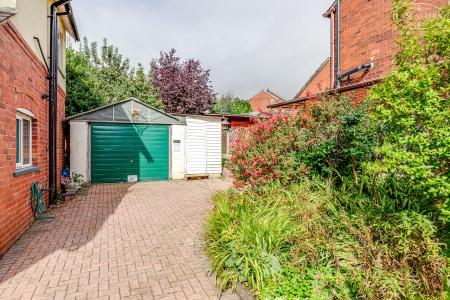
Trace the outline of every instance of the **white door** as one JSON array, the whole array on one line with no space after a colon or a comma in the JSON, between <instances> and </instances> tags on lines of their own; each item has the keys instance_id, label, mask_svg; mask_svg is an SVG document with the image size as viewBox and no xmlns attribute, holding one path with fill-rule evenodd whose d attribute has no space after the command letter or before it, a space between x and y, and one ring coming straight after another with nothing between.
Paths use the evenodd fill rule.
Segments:
<instances>
[{"instance_id":1,"label":"white door","mask_svg":"<svg viewBox=\"0 0 450 300\"><path fill-rule=\"evenodd\" d=\"M186 171L187 175L206 174L222 174L221 139L221 121L213 119L209 120L196 119L188 117L186 118L187 128L186 155Z\"/></svg>"},{"instance_id":2,"label":"white door","mask_svg":"<svg viewBox=\"0 0 450 300\"><path fill-rule=\"evenodd\" d=\"M208 173L207 172L206 141L206 127L207 122L203 120L196 119L190 118L186 118L187 129L186 154L186 171L187 175L204 174Z\"/></svg>"},{"instance_id":3,"label":"white door","mask_svg":"<svg viewBox=\"0 0 450 300\"><path fill-rule=\"evenodd\" d=\"M206 138L207 174L222 174L222 153L221 149L222 145L221 126L221 121L208 121L206 131Z\"/></svg>"}]
</instances>

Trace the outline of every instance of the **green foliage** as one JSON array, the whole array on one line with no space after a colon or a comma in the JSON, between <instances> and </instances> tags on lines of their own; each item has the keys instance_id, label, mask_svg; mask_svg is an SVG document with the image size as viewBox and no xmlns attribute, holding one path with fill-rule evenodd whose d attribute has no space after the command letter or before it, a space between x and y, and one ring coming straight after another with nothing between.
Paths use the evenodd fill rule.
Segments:
<instances>
[{"instance_id":1,"label":"green foliage","mask_svg":"<svg viewBox=\"0 0 450 300\"><path fill-rule=\"evenodd\" d=\"M208 243L207 250L218 279L219 286L223 289L230 286L235 289L238 282L242 282L255 289L260 290L268 278L272 277L281 270L280 261L284 259L289 248L289 239L292 227L288 210L275 200L266 199L266 205L262 206L253 199L254 194L236 194L231 191L218 195L214 199L216 208L209 218L206 233L206 238Z\"/></svg>"},{"instance_id":2,"label":"green foliage","mask_svg":"<svg viewBox=\"0 0 450 300\"><path fill-rule=\"evenodd\" d=\"M158 108L162 108L162 104L150 81L150 74L146 74L142 65L138 64L137 69L130 67L128 59L124 59L115 46L109 45L105 38L99 54L97 43L93 42L90 45L85 37L83 44L77 52L71 46L66 50L67 56L67 93L66 114L70 116L82 112L131 97L135 97L147 104Z\"/></svg>"},{"instance_id":3,"label":"green foliage","mask_svg":"<svg viewBox=\"0 0 450 300\"><path fill-rule=\"evenodd\" d=\"M385 215L366 197L358 193L354 195L363 204L348 211L341 192L334 189L332 183L319 178L312 181L307 180L286 188L271 186L258 191L248 190L240 194L229 192L220 194L215 197L216 206L207 224L207 251L221 288L233 287L239 282L244 283L262 298L272 299L279 297L283 299L309 298L314 299L348 299L352 298L367 299L438 299L443 296L448 274L446 259L442 256L441 246L436 239L436 228L426 216L409 210Z\"/></svg>"},{"instance_id":4,"label":"green foliage","mask_svg":"<svg viewBox=\"0 0 450 300\"><path fill-rule=\"evenodd\" d=\"M270 281L267 286L262 290L260 297L263 299L272 299L276 298L291 299L299 299L310 298L312 293L312 282L314 279L314 274L311 274L310 270L301 274L300 274L298 270L294 268L289 269L284 269L280 275L280 276Z\"/></svg>"},{"instance_id":5,"label":"green foliage","mask_svg":"<svg viewBox=\"0 0 450 300\"><path fill-rule=\"evenodd\" d=\"M370 92L369 99L377 105L373 112L373 118L381 124L381 135L383 142L376 150L380 158L370 165L367 170L376 176L395 182L401 183L396 188L405 205L426 210L440 209L443 221L450 222L450 133L449 86L450 30L449 7L443 9L441 17L424 23L420 33L408 26L408 6L402 1L396 0L394 8L402 38L399 42L402 50L396 57L396 70Z\"/></svg>"},{"instance_id":6,"label":"green foliage","mask_svg":"<svg viewBox=\"0 0 450 300\"><path fill-rule=\"evenodd\" d=\"M67 59L66 68L67 91L66 104L66 115L70 116L82 112L102 106L105 101L101 90L101 86L95 76L95 70L89 61L89 59L80 52L76 51L69 47L66 52L66 61Z\"/></svg>"},{"instance_id":7,"label":"green foliage","mask_svg":"<svg viewBox=\"0 0 450 300\"><path fill-rule=\"evenodd\" d=\"M372 157L373 153L373 147L376 142L376 133L375 126L368 116L368 104L363 102L360 106L355 106L347 95L332 95L319 100L313 105L311 117L274 115L267 119L260 120L246 131L242 131L234 142L233 153L230 163L236 186L261 186L269 182L278 182L282 185L286 185L307 175L314 174L325 176L335 175L339 177L351 175L357 184L359 180L358 173L361 169L363 162Z\"/></svg>"},{"instance_id":8,"label":"green foliage","mask_svg":"<svg viewBox=\"0 0 450 300\"><path fill-rule=\"evenodd\" d=\"M250 113L252 111L250 103L246 100L235 98L232 103L231 106L231 114L237 115L242 114Z\"/></svg>"},{"instance_id":9,"label":"green foliage","mask_svg":"<svg viewBox=\"0 0 450 300\"><path fill-rule=\"evenodd\" d=\"M288 300L307 299L325 300L334 298L341 299L345 299L356 298L356 294L348 288L344 287L337 289L333 286L338 282L342 283L344 277L337 269L326 267L320 268L308 268L300 270L294 268L288 269L284 269L280 276L271 280L259 295L261 299L290 299Z\"/></svg>"},{"instance_id":10,"label":"green foliage","mask_svg":"<svg viewBox=\"0 0 450 300\"><path fill-rule=\"evenodd\" d=\"M277 114L266 120L259 120L256 124L245 131L241 131L233 142L233 153L229 165L234 177L234 183L236 187L250 186L255 187L260 187L270 182L278 182L283 185L287 185L301 176L301 171L307 172L302 167L297 159L297 141L300 137L301 129L294 118Z\"/></svg>"},{"instance_id":11,"label":"green foliage","mask_svg":"<svg viewBox=\"0 0 450 300\"><path fill-rule=\"evenodd\" d=\"M369 100L357 106L344 96L333 95L317 100L308 116L294 116L276 115L257 123L239 136L235 143L233 155L229 163L237 187L247 187L239 193L218 194L215 208L207 226L208 252L222 288L242 282L262 299L447 299L450 295L449 237L450 211L449 177L450 147L449 73L450 33L449 8L444 9L441 18L423 22L421 31L408 28L408 3L394 1L394 13L402 38L399 45L403 48L396 58L397 69L370 92ZM262 251L252 234L260 237L262 231L279 241L272 251ZM277 257L281 271L271 273L267 253ZM268 274L251 279L246 275L255 273ZM233 257L231 265L224 263L229 257Z\"/></svg>"},{"instance_id":12,"label":"green foliage","mask_svg":"<svg viewBox=\"0 0 450 300\"><path fill-rule=\"evenodd\" d=\"M248 113L252 111L250 103L246 100L235 97L231 94L227 93L214 101L212 109L213 113L224 114L233 114L235 115Z\"/></svg>"},{"instance_id":13,"label":"green foliage","mask_svg":"<svg viewBox=\"0 0 450 300\"><path fill-rule=\"evenodd\" d=\"M339 177L353 175L356 183L359 181L358 174L362 167L362 163L369 159L373 156L373 148L376 143L376 134L375 125L370 119L368 115L369 103L364 101L356 106L351 99L351 97L342 94L340 95L328 95L324 96L311 107L311 116L307 118L303 125L306 129L300 143L298 155L303 164L308 166L314 174L325 176L337 175Z\"/></svg>"}]
</instances>

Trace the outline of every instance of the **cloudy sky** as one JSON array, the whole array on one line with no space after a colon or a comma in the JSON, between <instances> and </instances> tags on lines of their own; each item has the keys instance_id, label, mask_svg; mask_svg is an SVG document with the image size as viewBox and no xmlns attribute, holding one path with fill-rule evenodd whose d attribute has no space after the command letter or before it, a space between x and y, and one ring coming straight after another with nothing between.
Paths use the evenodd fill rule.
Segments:
<instances>
[{"instance_id":1,"label":"cloudy sky","mask_svg":"<svg viewBox=\"0 0 450 300\"><path fill-rule=\"evenodd\" d=\"M160 51L168 51L173 47L182 58L198 58L205 68L211 69L211 79L214 89L220 93L231 92L238 97L249 98L262 88L269 88L287 99L291 99L302 85L329 54L329 21L321 16L333 1L330 0L153 0L73 0L72 4L81 36L87 36L90 41L100 41L105 37L135 64L140 62L147 66L151 59L159 57Z\"/></svg>"}]
</instances>

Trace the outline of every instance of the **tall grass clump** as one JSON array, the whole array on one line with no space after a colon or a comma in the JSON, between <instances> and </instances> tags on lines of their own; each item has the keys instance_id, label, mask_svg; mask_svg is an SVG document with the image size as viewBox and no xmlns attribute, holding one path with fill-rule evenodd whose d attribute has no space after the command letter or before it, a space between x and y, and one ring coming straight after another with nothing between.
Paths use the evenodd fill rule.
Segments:
<instances>
[{"instance_id":1,"label":"tall grass clump","mask_svg":"<svg viewBox=\"0 0 450 300\"><path fill-rule=\"evenodd\" d=\"M218 194L215 198L216 207L208 220L206 229L207 249L220 288L235 288L238 282L244 284L261 298L302 299L348 299L352 298L371 299L438 299L443 297L447 270L441 247L436 237L436 228L426 216L410 211L383 215L375 212L380 208L370 204L370 199L358 194L364 206L350 213L340 201L340 192L336 191L332 183L316 179L306 181L284 188L266 188L256 194L252 189L242 193L230 192Z\"/></svg>"},{"instance_id":2,"label":"tall grass clump","mask_svg":"<svg viewBox=\"0 0 450 300\"><path fill-rule=\"evenodd\" d=\"M207 251L211 260L214 270L218 276L219 285L222 289L228 287L235 288L238 282L244 283L256 290L263 288L265 282L280 271L281 262L286 260L293 233L293 221L287 206L283 205L278 197L271 198L275 193L270 193L265 197L267 201L262 205L263 201L259 196L250 191L243 194L238 194L231 191L217 195L214 199L216 206L209 219L206 233L207 243Z\"/></svg>"}]
</instances>

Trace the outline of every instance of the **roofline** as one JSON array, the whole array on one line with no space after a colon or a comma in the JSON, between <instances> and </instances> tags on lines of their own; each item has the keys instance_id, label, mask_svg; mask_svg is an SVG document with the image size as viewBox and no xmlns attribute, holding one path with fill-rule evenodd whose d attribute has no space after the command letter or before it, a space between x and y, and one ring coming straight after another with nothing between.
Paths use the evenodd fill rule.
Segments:
<instances>
[{"instance_id":1,"label":"roofline","mask_svg":"<svg viewBox=\"0 0 450 300\"><path fill-rule=\"evenodd\" d=\"M205 116L218 116L224 118L258 118L258 116L249 115L243 114L212 114L208 114Z\"/></svg>"},{"instance_id":2,"label":"roofline","mask_svg":"<svg viewBox=\"0 0 450 300\"><path fill-rule=\"evenodd\" d=\"M336 1L333 2L333 3L327 10L323 15L323 17L330 18L330 17L332 13L333 12L335 11Z\"/></svg>"},{"instance_id":3,"label":"roofline","mask_svg":"<svg viewBox=\"0 0 450 300\"><path fill-rule=\"evenodd\" d=\"M149 108L167 116L177 121L181 121L180 120L172 115L160 110L145 103L133 97L129 97L129 98L116 102L111 103L107 105L100 107L84 112L65 118L63 121L66 122L81 116L95 112L104 109L123 103L130 101L134 101L143 105Z\"/></svg>"},{"instance_id":4,"label":"roofline","mask_svg":"<svg viewBox=\"0 0 450 300\"><path fill-rule=\"evenodd\" d=\"M283 101L287 101L284 98L275 93L269 89L264 89L260 91L265 92L269 94L278 98Z\"/></svg>"},{"instance_id":5,"label":"roofline","mask_svg":"<svg viewBox=\"0 0 450 300\"><path fill-rule=\"evenodd\" d=\"M287 101L285 99L273 92L269 89L262 89L259 91L254 95L248 99L249 102L256 96L261 93L265 93L268 94L268 95L276 98L283 101Z\"/></svg>"},{"instance_id":6,"label":"roofline","mask_svg":"<svg viewBox=\"0 0 450 300\"><path fill-rule=\"evenodd\" d=\"M297 98L300 94L304 92L309 85L315 78L324 68L329 61L330 63L331 58L329 56L316 70L313 74L308 80L296 94L294 98Z\"/></svg>"},{"instance_id":7,"label":"roofline","mask_svg":"<svg viewBox=\"0 0 450 300\"><path fill-rule=\"evenodd\" d=\"M69 13L68 18L72 28L73 29L74 37L76 41L80 41L80 38L78 29L73 12L73 10L70 2L67 2L65 5L66 11L70 12Z\"/></svg>"},{"instance_id":8,"label":"roofline","mask_svg":"<svg viewBox=\"0 0 450 300\"><path fill-rule=\"evenodd\" d=\"M121 124L125 124L144 125L149 125L149 123L145 122L135 122L131 123L126 121L118 121L100 120L72 120L72 122L82 122L91 124L94 123L106 123ZM186 122L180 121L177 122L169 123L162 122L150 123L150 125L186 125Z\"/></svg>"},{"instance_id":9,"label":"roofline","mask_svg":"<svg viewBox=\"0 0 450 300\"><path fill-rule=\"evenodd\" d=\"M270 108L274 108L286 106L292 104L303 102L312 99L319 97L323 95L327 95L335 93L340 93L360 88L367 87L374 85L380 82L383 79L377 79L369 81L360 83L349 86L342 87L338 89L334 89L321 93L296 99L289 100L284 103L273 104L268 106Z\"/></svg>"},{"instance_id":10,"label":"roofline","mask_svg":"<svg viewBox=\"0 0 450 300\"><path fill-rule=\"evenodd\" d=\"M222 115L206 114L191 114L175 113L171 114L175 116L188 117L206 117L220 119L218 118L223 119L223 117Z\"/></svg>"}]
</instances>

